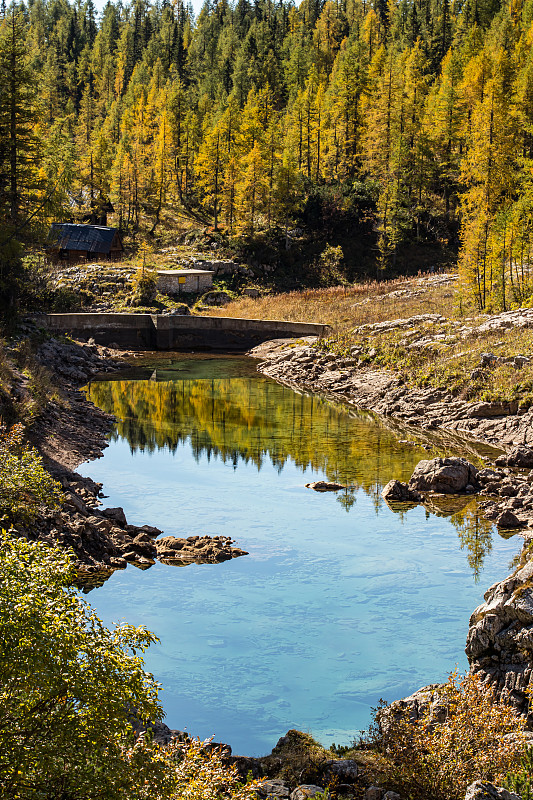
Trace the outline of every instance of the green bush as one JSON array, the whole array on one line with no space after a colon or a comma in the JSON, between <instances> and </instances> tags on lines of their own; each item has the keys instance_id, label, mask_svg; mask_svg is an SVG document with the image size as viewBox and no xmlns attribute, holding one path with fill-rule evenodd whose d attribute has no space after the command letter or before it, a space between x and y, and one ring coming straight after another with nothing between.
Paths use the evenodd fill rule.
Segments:
<instances>
[{"instance_id":1,"label":"green bush","mask_svg":"<svg viewBox=\"0 0 533 800\"><path fill-rule=\"evenodd\" d=\"M43 467L42 460L35 449L24 443L23 426L19 423L9 429L0 424L0 519L9 524L19 521L28 523L35 517L39 506L57 507L61 499L61 487Z\"/></svg>"},{"instance_id":2,"label":"green bush","mask_svg":"<svg viewBox=\"0 0 533 800\"><path fill-rule=\"evenodd\" d=\"M533 747L528 747L523 754L519 768L508 774L505 783L505 788L519 795L524 800L532 800L533 796Z\"/></svg>"},{"instance_id":3,"label":"green bush","mask_svg":"<svg viewBox=\"0 0 533 800\"><path fill-rule=\"evenodd\" d=\"M132 286L133 292L131 296L131 305L138 306L148 306L155 300L157 292L157 274L155 270L139 267L136 272L132 280Z\"/></svg>"},{"instance_id":4,"label":"green bush","mask_svg":"<svg viewBox=\"0 0 533 800\"><path fill-rule=\"evenodd\" d=\"M93 612L68 585L74 577L69 558L55 549L2 535L0 542L0 776L0 798L80 798L100 796L110 799L127 796L149 776L158 783L162 772L152 760L149 746L134 748L130 718L133 708L145 719L160 718L162 713L157 701L157 685L145 671L138 655L155 637L143 629L124 626L113 631L107 630Z\"/></svg>"},{"instance_id":5,"label":"green bush","mask_svg":"<svg viewBox=\"0 0 533 800\"><path fill-rule=\"evenodd\" d=\"M149 733L136 738L132 725L133 716L145 720L162 719L163 713L158 700L159 686L145 669L141 654L156 639L148 630L125 625L108 630L70 584L74 574L68 555L40 543L18 540L3 532L0 536L0 800L97 800L254 800L253 787L239 787L235 769L222 764L220 755L196 742L176 743L167 748L156 747Z\"/></svg>"}]
</instances>

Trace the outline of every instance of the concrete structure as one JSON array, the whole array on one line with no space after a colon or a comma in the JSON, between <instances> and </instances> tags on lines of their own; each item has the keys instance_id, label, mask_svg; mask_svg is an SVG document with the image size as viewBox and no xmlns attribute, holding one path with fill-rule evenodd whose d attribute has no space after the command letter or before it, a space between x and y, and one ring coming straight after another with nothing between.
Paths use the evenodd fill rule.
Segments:
<instances>
[{"instance_id":1,"label":"concrete structure","mask_svg":"<svg viewBox=\"0 0 533 800\"><path fill-rule=\"evenodd\" d=\"M157 270L157 290L163 294L172 295L177 295L183 293L198 293L206 291L212 287L213 279L213 272L199 269L184 269L180 270Z\"/></svg>"},{"instance_id":2,"label":"concrete structure","mask_svg":"<svg viewBox=\"0 0 533 800\"><path fill-rule=\"evenodd\" d=\"M66 260L74 262L104 258L112 260L118 260L122 257L124 250L120 236L116 229L103 226L66 223L52 223L49 236L50 244L48 249L50 254L59 260Z\"/></svg>"},{"instance_id":3,"label":"concrete structure","mask_svg":"<svg viewBox=\"0 0 533 800\"><path fill-rule=\"evenodd\" d=\"M126 349L153 350L206 349L243 351L261 342L272 339L327 335L330 331L329 326L310 323L289 322L274 320L253 320L236 318L115 313L73 313L63 314L34 315L33 320L39 325L53 333L67 333L79 338L94 338L97 343L105 345L115 344Z\"/></svg>"}]
</instances>

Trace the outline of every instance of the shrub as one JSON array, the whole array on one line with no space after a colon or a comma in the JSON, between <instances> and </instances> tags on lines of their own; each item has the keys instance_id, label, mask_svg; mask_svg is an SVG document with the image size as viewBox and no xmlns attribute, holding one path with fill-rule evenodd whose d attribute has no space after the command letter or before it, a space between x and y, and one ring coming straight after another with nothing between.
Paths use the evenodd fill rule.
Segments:
<instances>
[{"instance_id":1,"label":"shrub","mask_svg":"<svg viewBox=\"0 0 533 800\"><path fill-rule=\"evenodd\" d=\"M138 655L155 637L143 629L126 626L109 631L69 585L73 575L69 558L57 550L2 534L0 545L0 797L26 799L56 797L70 798L102 796L110 799L127 795L150 774L155 784L163 779L161 764L153 761L146 745L134 746L130 717L132 708L147 719L160 718L162 713L157 701L157 685L145 671Z\"/></svg>"},{"instance_id":2,"label":"shrub","mask_svg":"<svg viewBox=\"0 0 533 800\"><path fill-rule=\"evenodd\" d=\"M176 743L165 749L154 744L149 733L136 738L132 724L133 711L139 720L157 720L164 716L158 700L159 686L145 669L140 653L156 639L146 628L124 625L108 630L70 584L74 575L68 555L41 543L18 540L5 533L0 534L0 792L1 800L87 800L94 797L109 800L253 800L253 787L239 787L235 769L222 764L221 755L198 742Z\"/></svg>"},{"instance_id":3,"label":"shrub","mask_svg":"<svg viewBox=\"0 0 533 800\"><path fill-rule=\"evenodd\" d=\"M147 269L143 266L138 268L132 280L133 296L132 294L131 304L137 306L148 306L154 301L157 293L157 275L155 270Z\"/></svg>"},{"instance_id":4,"label":"shrub","mask_svg":"<svg viewBox=\"0 0 533 800\"><path fill-rule=\"evenodd\" d=\"M20 521L27 523L35 517L39 506L57 507L61 498L61 487L43 467L42 460L35 449L23 442L23 427L19 422L10 429L0 424L0 518L9 523Z\"/></svg>"},{"instance_id":5,"label":"shrub","mask_svg":"<svg viewBox=\"0 0 533 800\"><path fill-rule=\"evenodd\" d=\"M327 287L342 285L346 284L346 279L341 266L344 258L343 252L340 246L333 246L328 243L310 270L316 275L319 285Z\"/></svg>"},{"instance_id":6,"label":"shrub","mask_svg":"<svg viewBox=\"0 0 533 800\"><path fill-rule=\"evenodd\" d=\"M505 788L519 795L524 800L532 800L533 796L533 747L528 747L522 757L519 768L508 774L505 783Z\"/></svg>"},{"instance_id":7,"label":"shrub","mask_svg":"<svg viewBox=\"0 0 533 800\"><path fill-rule=\"evenodd\" d=\"M522 734L523 721L512 708L496 699L493 689L483 684L477 675L468 675L460 680L454 672L442 690L440 700L445 709L445 719L441 723L429 719L429 712L416 722L410 722L405 715L390 717L382 768L382 778L404 797L414 800L459 800L464 797L467 786L475 780L501 781L506 773L518 765L524 746ZM506 734L515 734L506 738Z\"/></svg>"}]
</instances>

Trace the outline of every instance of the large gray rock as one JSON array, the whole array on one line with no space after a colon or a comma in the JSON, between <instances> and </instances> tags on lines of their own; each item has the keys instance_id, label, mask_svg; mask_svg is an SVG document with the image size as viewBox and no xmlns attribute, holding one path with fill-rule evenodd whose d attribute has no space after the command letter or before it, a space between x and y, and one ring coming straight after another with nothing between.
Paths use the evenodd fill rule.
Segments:
<instances>
[{"instance_id":1,"label":"large gray rock","mask_svg":"<svg viewBox=\"0 0 533 800\"><path fill-rule=\"evenodd\" d=\"M204 294L202 298L201 297L202 302L208 305L218 306L222 306L226 305L231 302L232 298L227 292L220 290L212 290Z\"/></svg>"},{"instance_id":2,"label":"large gray rock","mask_svg":"<svg viewBox=\"0 0 533 800\"><path fill-rule=\"evenodd\" d=\"M330 760L326 761L321 764L321 776L327 783L331 782L334 777L342 783L348 783L356 779L360 773L360 769L358 765L354 760L348 759L339 759L337 760Z\"/></svg>"},{"instance_id":3,"label":"large gray rock","mask_svg":"<svg viewBox=\"0 0 533 800\"><path fill-rule=\"evenodd\" d=\"M465 800L521 800L520 796L505 789L496 787L492 783L481 781L477 781L468 787L465 797Z\"/></svg>"},{"instance_id":4,"label":"large gray rock","mask_svg":"<svg viewBox=\"0 0 533 800\"><path fill-rule=\"evenodd\" d=\"M411 491L419 491L423 492L432 491L440 493L458 493L477 483L477 468L464 458L449 457L451 458L438 458L420 461L416 467L409 481L408 486Z\"/></svg>"},{"instance_id":5,"label":"large gray rock","mask_svg":"<svg viewBox=\"0 0 533 800\"><path fill-rule=\"evenodd\" d=\"M267 798L267 800L274 800L288 798L290 793L290 789L284 781L277 779L268 780L266 779L258 782L255 787L258 795L261 798Z\"/></svg>"},{"instance_id":6,"label":"large gray rock","mask_svg":"<svg viewBox=\"0 0 533 800\"><path fill-rule=\"evenodd\" d=\"M440 684L431 684L418 690L410 696L394 702L389 706L379 710L377 718L380 731L386 744L393 723L396 719L403 718L413 723L428 715L429 722L443 722L446 715L446 707L441 698L444 686Z\"/></svg>"}]
</instances>

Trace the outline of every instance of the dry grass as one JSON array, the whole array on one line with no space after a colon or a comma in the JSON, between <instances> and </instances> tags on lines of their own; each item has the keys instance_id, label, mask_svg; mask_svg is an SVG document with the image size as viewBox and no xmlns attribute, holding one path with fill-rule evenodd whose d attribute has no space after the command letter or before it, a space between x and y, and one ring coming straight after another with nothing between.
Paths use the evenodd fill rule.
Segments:
<instances>
[{"instance_id":1,"label":"dry grass","mask_svg":"<svg viewBox=\"0 0 533 800\"><path fill-rule=\"evenodd\" d=\"M435 276L423 275L416 278L400 278L385 282L372 282L345 287L336 287L325 289L312 289L265 296L257 298L242 297L222 308L209 310L207 315L323 323L330 325L334 332L343 332L360 325L426 313L438 313L450 317L457 317L453 285L430 286L430 282Z\"/></svg>"},{"instance_id":2,"label":"dry grass","mask_svg":"<svg viewBox=\"0 0 533 800\"><path fill-rule=\"evenodd\" d=\"M420 275L416 277L318 290L307 290L257 298L241 297L222 309L209 309L209 315L314 322L331 325L332 336L320 343L318 347L347 356L354 347L360 363L395 370L411 385L444 389L466 400L487 401L518 401L522 410L533 405L533 333L528 330L514 330L511 337L502 330L480 333L476 329L481 320L475 318L473 308L464 305L454 285L439 283L439 275ZM382 333L369 331L353 332L359 326L429 313L442 315L446 320L436 323L419 323L409 332L394 330ZM504 359L520 355L532 357L532 362L518 369L512 364L500 363L493 367L480 370L480 356L487 351ZM432 339L438 335L442 338L429 343L420 341L422 336ZM472 328L471 332L460 331L463 326Z\"/></svg>"},{"instance_id":3,"label":"dry grass","mask_svg":"<svg viewBox=\"0 0 533 800\"><path fill-rule=\"evenodd\" d=\"M511 335L501 330L478 332L474 320L469 320L470 332L450 321L418 324L408 331L391 330L381 333L366 331L337 333L319 343L319 348L345 356L355 354L361 363L393 370L401 375L407 384L446 390L465 400L489 402L504 402L517 401L523 411L533 405L533 331L526 329L514 329ZM500 359L494 366L481 367L481 356L485 353L492 353ZM502 360L524 355L532 360L520 367Z\"/></svg>"}]
</instances>

